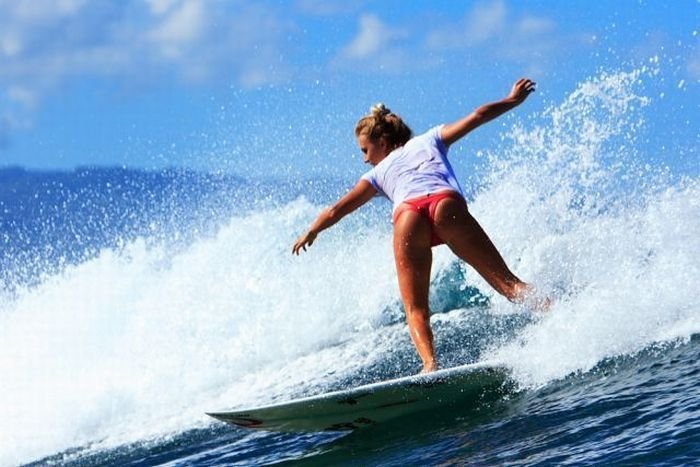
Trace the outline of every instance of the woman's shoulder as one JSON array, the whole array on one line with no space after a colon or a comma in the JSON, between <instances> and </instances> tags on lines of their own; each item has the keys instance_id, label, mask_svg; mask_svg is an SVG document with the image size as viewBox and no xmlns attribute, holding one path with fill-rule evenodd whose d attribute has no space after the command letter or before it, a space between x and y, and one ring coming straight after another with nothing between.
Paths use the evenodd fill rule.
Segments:
<instances>
[{"instance_id":1,"label":"woman's shoulder","mask_svg":"<svg viewBox=\"0 0 700 467\"><path fill-rule=\"evenodd\" d=\"M442 139L441 136L442 128L446 125L442 124L438 124L421 133L412 137L407 144L414 140L418 141L423 140L431 140Z\"/></svg>"},{"instance_id":2,"label":"woman's shoulder","mask_svg":"<svg viewBox=\"0 0 700 467\"><path fill-rule=\"evenodd\" d=\"M432 127L423 133L415 136L405 144L409 147L417 145L423 146L428 145L436 146L442 153L446 148L442 138L442 130L445 124L440 124Z\"/></svg>"}]
</instances>

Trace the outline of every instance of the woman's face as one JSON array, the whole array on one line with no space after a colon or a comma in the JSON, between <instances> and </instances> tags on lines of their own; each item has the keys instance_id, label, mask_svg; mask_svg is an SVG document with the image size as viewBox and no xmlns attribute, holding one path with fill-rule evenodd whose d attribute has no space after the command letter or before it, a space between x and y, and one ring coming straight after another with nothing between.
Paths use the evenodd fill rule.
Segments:
<instances>
[{"instance_id":1,"label":"woman's face","mask_svg":"<svg viewBox=\"0 0 700 467\"><path fill-rule=\"evenodd\" d=\"M373 140L365 134L360 134L357 138L358 145L364 156L364 162L375 166L385 158L389 153L388 146L384 138Z\"/></svg>"}]
</instances>

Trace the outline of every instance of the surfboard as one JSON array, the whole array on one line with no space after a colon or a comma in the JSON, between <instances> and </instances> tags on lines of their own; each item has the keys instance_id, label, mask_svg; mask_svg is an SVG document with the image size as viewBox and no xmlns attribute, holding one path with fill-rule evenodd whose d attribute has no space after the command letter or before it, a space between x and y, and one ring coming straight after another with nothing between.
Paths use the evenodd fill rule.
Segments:
<instances>
[{"instance_id":1,"label":"surfboard","mask_svg":"<svg viewBox=\"0 0 700 467\"><path fill-rule=\"evenodd\" d=\"M502 388L509 379L509 371L505 366L483 362L464 365L425 374L414 375L298 399L265 406L207 412L209 416L230 424L252 429L285 432L345 431L375 425L399 417L431 409L453 405L475 404L486 394Z\"/></svg>"}]
</instances>

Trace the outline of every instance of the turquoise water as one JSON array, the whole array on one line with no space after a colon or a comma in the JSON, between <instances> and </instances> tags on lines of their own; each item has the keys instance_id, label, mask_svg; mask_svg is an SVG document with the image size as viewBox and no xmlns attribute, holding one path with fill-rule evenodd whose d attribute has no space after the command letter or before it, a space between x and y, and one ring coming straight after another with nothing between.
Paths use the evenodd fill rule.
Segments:
<instances>
[{"instance_id":1,"label":"turquoise water","mask_svg":"<svg viewBox=\"0 0 700 467\"><path fill-rule=\"evenodd\" d=\"M656 72L644 68L607 73L584 81L566 98L538 115L506 127L501 144L479 155L484 166L470 179L469 205L515 271L557 298L550 314L537 317L495 295L484 281L442 247L435 249L431 296L438 354L444 367L485 360L501 362L511 368L511 390L479 405L433 412L348 434L281 434L247 431L217 422L203 414L210 409L266 404L418 372L420 366L406 330L394 272L388 204L378 200L323 235L303 257L291 256L291 244L325 204L346 190L351 181L247 180L231 176L179 171L147 172L124 169L85 169L56 173L5 169L0 172L1 251L0 322L0 465L255 465L287 462L300 465L611 464L686 465L700 458L700 394L697 388L700 324L697 291L700 245L700 187L696 173L676 174L644 162L643 117L655 107L641 85Z\"/></svg>"}]
</instances>

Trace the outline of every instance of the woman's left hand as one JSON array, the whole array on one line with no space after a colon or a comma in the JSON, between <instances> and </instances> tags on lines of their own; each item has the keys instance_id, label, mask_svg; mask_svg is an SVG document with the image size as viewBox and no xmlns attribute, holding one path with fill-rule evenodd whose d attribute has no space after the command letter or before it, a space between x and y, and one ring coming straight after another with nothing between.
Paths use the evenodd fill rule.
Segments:
<instances>
[{"instance_id":1,"label":"woman's left hand","mask_svg":"<svg viewBox=\"0 0 700 467\"><path fill-rule=\"evenodd\" d=\"M516 102L518 104L522 103L529 95L531 93L535 91L536 83L530 79L522 78L515 83L510 93L509 98Z\"/></svg>"},{"instance_id":2,"label":"woman's left hand","mask_svg":"<svg viewBox=\"0 0 700 467\"><path fill-rule=\"evenodd\" d=\"M292 250L293 254L299 255L301 250L306 251L306 247L312 245L318 235L314 231L309 231L301 236L295 243Z\"/></svg>"}]
</instances>

